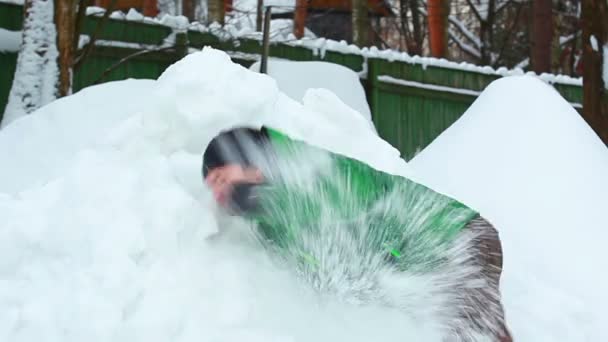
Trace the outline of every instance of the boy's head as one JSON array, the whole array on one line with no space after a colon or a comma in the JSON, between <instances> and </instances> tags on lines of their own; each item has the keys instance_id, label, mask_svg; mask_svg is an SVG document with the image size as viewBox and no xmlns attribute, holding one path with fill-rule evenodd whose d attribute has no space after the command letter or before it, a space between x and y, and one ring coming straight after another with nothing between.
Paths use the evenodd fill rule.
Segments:
<instances>
[{"instance_id":1,"label":"boy's head","mask_svg":"<svg viewBox=\"0 0 608 342\"><path fill-rule=\"evenodd\" d=\"M249 208L253 205L251 198L253 187L264 181L263 174L254 161L265 153L266 132L262 130L255 130L247 128L238 128L222 133L211 141L204 155L203 166L203 176L206 184L210 187L216 201L223 207L242 210Z\"/></svg>"}]
</instances>

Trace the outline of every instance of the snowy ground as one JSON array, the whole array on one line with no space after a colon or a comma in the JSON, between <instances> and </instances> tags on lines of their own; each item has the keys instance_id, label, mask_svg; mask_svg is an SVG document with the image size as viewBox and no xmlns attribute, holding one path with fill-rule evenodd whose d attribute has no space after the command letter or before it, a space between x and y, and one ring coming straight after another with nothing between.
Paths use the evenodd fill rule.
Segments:
<instances>
[{"instance_id":1,"label":"snowy ground","mask_svg":"<svg viewBox=\"0 0 608 342\"><path fill-rule=\"evenodd\" d=\"M327 298L319 298L273 262L251 238L247 224L217 215L208 191L201 185L200 166L202 151L211 138L221 130L237 125L271 125L310 143L361 160L387 172L415 177L476 207L498 225L505 244L504 299L509 320L517 341L602 341L608 338L603 330L606 278L601 272L607 265L600 248L606 237L601 213L606 204L608 152L572 108L551 89L532 77L512 77L493 83L455 125L408 165L399 158L399 153L375 134L364 117L349 109L330 92L319 90L307 92L301 104L281 93L273 79L233 65L225 54L211 49L192 55L171 67L156 81L122 81L92 87L51 104L0 131L0 308L0 339L8 341L202 341L368 341L391 340L438 341L434 320L421 320L382 307L356 307Z\"/></svg>"}]
</instances>

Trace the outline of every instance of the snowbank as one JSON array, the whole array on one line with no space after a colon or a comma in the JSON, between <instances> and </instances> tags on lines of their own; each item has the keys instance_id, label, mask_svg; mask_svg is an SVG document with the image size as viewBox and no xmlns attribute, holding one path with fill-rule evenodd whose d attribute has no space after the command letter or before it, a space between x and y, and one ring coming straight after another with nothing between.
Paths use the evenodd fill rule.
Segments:
<instances>
[{"instance_id":1,"label":"snowbank","mask_svg":"<svg viewBox=\"0 0 608 342\"><path fill-rule=\"evenodd\" d=\"M144 110L150 102L148 96L155 83L149 80L127 80L119 82L111 82L86 88L74 95L57 100L31 115L23 117L13 122L0 132L0 157L3 161L2 172L0 179L0 193L16 194L31 187L36 187L62 175L75 155L82 150L93 147L97 139L109 133L112 127L140 110Z\"/></svg>"},{"instance_id":2,"label":"snowbank","mask_svg":"<svg viewBox=\"0 0 608 342\"><path fill-rule=\"evenodd\" d=\"M2 167L0 201L0 336L9 341L265 341L360 341L404 339L438 341L432 320L413 323L406 315L386 308L358 307L318 296L295 280L292 274L273 263L249 234L249 227L239 220L215 215L210 195L200 180L201 154L208 141L221 130L236 125L267 124L318 145L356 157L398 174L410 172L396 151L366 127L349 126L348 116L360 117L352 111L329 117L280 93L273 79L233 64L225 53L209 49L189 56L169 68L157 81L122 81L89 88L15 121L0 132L0 163Z\"/></svg>"},{"instance_id":3,"label":"snowbank","mask_svg":"<svg viewBox=\"0 0 608 342\"><path fill-rule=\"evenodd\" d=\"M330 91L351 108L357 111L371 123L371 112L366 99L366 95L357 73L343 66L337 64L325 62L306 62L288 61L270 60L268 64L268 75L275 79L280 90L291 98L297 101L302 101L306 92L310 89L322 88ZM249 69L259 71L260 63L256 62Z\"/></svg>"},{"instance_id":4,"label":"snowbank","mask_svg":"<svg viewBox=\"0 0 608 342\"><path fill-rule=\"evenodd\" d=\"M505 256L505 270L502 287L509 323L518 341L608 341L608 333L604 326L608 301L608 277L603 270L608 269L608 260L604 253L607 237L605 211L608 206L608 150L576 111L553 89L535 78L523 76L505 78L492 83L461 118L411 161L410 165L423 180L432 186L442 189L477 208L497 225L502 236Z\"/></svg>"}]
</instances>

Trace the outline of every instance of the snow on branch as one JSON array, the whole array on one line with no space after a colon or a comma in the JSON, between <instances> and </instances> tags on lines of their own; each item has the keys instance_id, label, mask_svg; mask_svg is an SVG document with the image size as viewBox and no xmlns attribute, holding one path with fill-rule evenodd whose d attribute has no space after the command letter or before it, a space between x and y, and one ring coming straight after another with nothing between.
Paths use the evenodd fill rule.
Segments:
<instances>
[{"instance_id":1,"label":"snow on branch","mask_svg":"<svg viewBox=\"0 0 608 342\"><path fill-rule=\"evenodd\" d=\"M480 22L484 20L484 17L482 17L480 9L477 6L472 0L466 0L470 7L472 11L475 16Z\"/></svg>"},{"instance_id":2,"label":"snow on branch","mask_svg":"<svg viewBox=\"0 0 608 342\"><path fill-rule=\"evenodd\" d=\"M479 49L481 48L482 44L478 37L466 27L464 23L454 16L450 15L448 18L449 22L455 26L459 31Z\"/></svg>"},{"instance_id":3,"label":"snow on branch","mask_svg":"<svg viewBox=\"0 0 608 342\"><path fill-rule=\"evenodd\" d=\"M470 55L477 58L481 58L481 54L479 50L472 46L465 43L458 38L453 31L453 30L449 29L448 31L449 35L450 38L458 45L461 50Z\"/></svg>"}]
</instances>

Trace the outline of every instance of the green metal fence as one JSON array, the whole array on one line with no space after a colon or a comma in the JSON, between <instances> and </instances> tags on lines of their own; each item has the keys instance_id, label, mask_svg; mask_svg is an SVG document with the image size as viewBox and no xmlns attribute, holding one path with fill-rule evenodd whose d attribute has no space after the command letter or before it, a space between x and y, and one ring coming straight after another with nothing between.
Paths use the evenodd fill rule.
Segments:
<instances>
[{"instance_id":1,"label":"green metal fence","mask_svg":"<svg viewBox=\"0 0 608 342\"><path fill-rule=\"evenodd\" d=\"M403 157L408 160L425 147L436 137L461 116L485 87L501 76L497 74L456 69L447 67L425 66L422 62L406 61L391 61L380 58L366 58L360 54L349 54L333 51L318 52L306 47L279 43L271 45L270 56L297 61L325 61L339 64L358 72L366 70L368 75L362 81L366 89L374 123L382 137L401 151ZM89 57L75 73L73 89L77 91L94 83L131 78L141 78L156 79L170 65L181 57L178 52L156 52L138 56L108 72L110 67L139 50L133 43L159 46L174 33L171 28L163 25L110 19L103 27L99 36L105 46L96 46ZM248 66L261 54L262 46L259 40L245 39L224 41L208 32L187 31L188 47L199 48L210 46L229 52L235 62ZM0 117L4 110L14 72L17 54L0 52ZM0 28L20 30L22 22L22 6L0 3ZM582 87L568 84L553 84L563 97L575 105L582 103ZM91 36L96 30L100 17L88 15L83 26L83 34Z\"/></svg>"},{"instance_id":2,"label":"green metal fence","mask_svg":"<svg viewBox=\"0 0 608 342\"><path fill-rule=\"evenodd\" d=\"M12 83L16 65L17 55L16 53L9 53L0 51L0 121L4 112L10 90ZM0 3L0 28L16 31L21 29L23 21L23 7L19 5L9 4L4 4Z\"/></svg>"}]
</instances>

